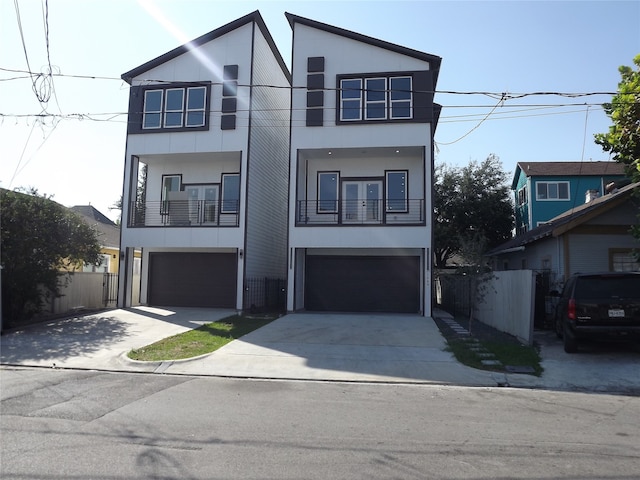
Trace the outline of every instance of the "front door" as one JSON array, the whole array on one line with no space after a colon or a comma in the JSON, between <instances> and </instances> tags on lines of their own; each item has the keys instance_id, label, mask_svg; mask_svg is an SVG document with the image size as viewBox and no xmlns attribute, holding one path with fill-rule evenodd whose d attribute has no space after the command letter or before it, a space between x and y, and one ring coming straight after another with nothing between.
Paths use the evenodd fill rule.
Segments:
<instances>
[{"instance_id":1,"label":"front door","mask_svg":"<svg viewBox=\"0 0 640 480\"><path fill-rule=\"evenodd\" d=\"M342 219L343 223L382 223L382 181L378 180L365 180L353 181L347 180L342 183Z\"/></svg>"},{"instance_id":2,"label":"front door","mask_svg":"<svg viewBox=\"0 0 640 480\"><path fill-rule=\"evenodd\" d=\"M217 185L194 185L185 187L188 196L189 204L189 218L192 224L213 224L217 223L219 192Z\"/></svg>"}]
</instances>

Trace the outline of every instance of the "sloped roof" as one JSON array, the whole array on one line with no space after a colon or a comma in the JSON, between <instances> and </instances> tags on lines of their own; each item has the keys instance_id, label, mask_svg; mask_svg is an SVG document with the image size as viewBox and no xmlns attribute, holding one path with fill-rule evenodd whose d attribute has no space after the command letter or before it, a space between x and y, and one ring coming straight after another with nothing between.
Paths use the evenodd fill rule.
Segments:
<instances>
[{"instance_id":1,"label":"sloped roof","mask_svg":"<svg viewBox=\"0 0 640 480\"><path fill-rule=\"evenodd\" d=\"M543 238L552 236L556 237L601 214L627 200L635 190L640 187L640 182L636 182L628 185L615 192L597 198L587 203L582 204L559 215L544 224L515 237L494 248L485 254L485 256L492 256L497 255L518 249Z\"/></svg>"},{"instance_id":2,"label":"sloped roof","mask_svg":"<svg viewBox=\"0 0 640 480\"><path fill-rule=\"evenodd\" d=\"M119 248L120 242L120 229L115 223L92 206L78 206L70 207L70 209L80 216L85 223L96 230L98 234L98 241L102 247Z\"/></svg>"},{"instance_id":3,"label":"sloped roof","mask_svg":"<svg viewBox=\"0 0 640 480\"><path fill-rule=\"evenodd\" d=\"M260 13L257 10L244 16L195 39L137 67L121 75L122 79L130 84L134 78L187 52L195 47L198 47L224 35L246 24L253 22L260 28L281 68L289 82L291 82L291 75Z\"/></svg>"},{"instance_id":4,"label":"sloped roof","mask_svg":"<svg viewBox=\"0 0 640 480\"><path fill-rule=\"evenodd\" d=\"M511 189L515 189L521 172L523 172L527 177L540 176L589 176L618 175L625 175L625 165L621 163L612 161L561 161L557 162L517 162Z\"/></svg>"},{"instance_id":5,"label":"sloped roof","mask_svg":"<svg viewBox=\"0 0 640 480\"><path fill-rule=\"evenodd\" d=\"M354 40L392 51L424 61L428 61L433 72L434 86L437 82L437 79L440 69L442 58L438 56L430 54L395 44L351 31L306 18L289 13L285 14L293 30L295 23L298 23Z\"/></svg>"},{"instance_id":6,"label":"sloped roof","mask_svg":"<svg viewBox=\"0 0 640 480\"><path fill-rule=\"evenodd\" d=\"M94 207L90 205L84 206L76 206L70 207L70 209L87 217L101 223L108 225L117 226L114 222L100 212Z\"/></svg>"}]
</instances>

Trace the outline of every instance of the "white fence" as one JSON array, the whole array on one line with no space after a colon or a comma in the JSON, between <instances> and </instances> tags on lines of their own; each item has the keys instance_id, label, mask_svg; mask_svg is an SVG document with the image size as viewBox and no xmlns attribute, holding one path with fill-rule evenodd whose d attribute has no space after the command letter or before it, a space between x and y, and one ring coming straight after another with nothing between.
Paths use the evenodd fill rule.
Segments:
<instances>
[{"instance_id":1,"label":"white fence","mask_svg":"<svg viewBox=\"0 0 640 480\"><path fill-rule=\"evenodd\" d=\"M483 280L479 280L479 288L483 293L483 301L475 307L473 318L493 327L516 337L525 344L531 345L533 341L535 298L535 273L531 270L512 270L493 272L486 276ZM471 302L470 277L453 274L445 274L438 277L436 287L436 301L446 310L454 314L469 315L469 307Z\"/></svg>"},{"instance_id":2,"label":"white fence","mask_svg":"<svg viewBox=\"0 0 640 480\"><path fill-rule=\"evenodd\" d=\"M104 284L105 278L104 273L77 272L64 277L61 281L62 286L60 289L61 297L52 299L49 313L56 314L60 314L83 309L96 309L105 308ZM68 278L68 284L64 286L64 278Z\"/></svg>"},{"instance_id":3,"label":"white fence","mask_svg":"<svg viewBox=\"0 0 640 480\"><path fill-rule=\"evenodd\" d=\"M533 344L534 317L535 273L531 270L494 271L485 283L484 296L483 300L477 307L474 315L478 320L499 330L510 334L516 337L522 342L528 345Z\"/></svg>"}]
</instances>

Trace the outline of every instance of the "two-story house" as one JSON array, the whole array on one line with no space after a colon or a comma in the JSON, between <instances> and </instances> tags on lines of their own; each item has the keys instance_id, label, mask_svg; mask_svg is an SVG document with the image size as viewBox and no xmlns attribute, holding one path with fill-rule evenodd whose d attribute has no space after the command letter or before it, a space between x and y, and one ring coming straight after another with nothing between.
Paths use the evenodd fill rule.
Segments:
<instances>
[{"instance_id":1,"label":"two-story house","mask_svg":"<svg viewBox=\"0 0 640 480\"><path fill-rule=\"evenodd\" d=\"M547 222L551 219L590 200L603 195L612 189L629 183L624 174L624 165L616 162L602 161L585 161L581 162L517 162L512 185L514 194L516 229L516 235L524 233Z\"/></svg>"},{"instance_id":2,"label":"two-story house","mask_svg":"<svg viewBox=\"0 0 640 480\"><path fill-rule=\"evenodd\" d=\"M431 288L433 137L440 111L433 99L441 61L439 57L287 13L293 33L291 138L287 310L295 311L408 312L431 316Z\"/></svg>"},{"instance_id":3,"label":"two-story house","mask_svg":"<svg viewBox=\"0 0 640 480\"><path fill-rule=\"evenodd\" d=\"M251 279L269 277L286 278L286 246L290 109L290 74L260 14L256 11L178 47L123 74L122 78L130 85L122 217L119 289L119 307L131 306L138 293L142 304L165 306L223 307L241 310L250 308L255 300ZM134 274L134 253L137 249L143 253L140 276Z\"/></svg>"}]
</instances>

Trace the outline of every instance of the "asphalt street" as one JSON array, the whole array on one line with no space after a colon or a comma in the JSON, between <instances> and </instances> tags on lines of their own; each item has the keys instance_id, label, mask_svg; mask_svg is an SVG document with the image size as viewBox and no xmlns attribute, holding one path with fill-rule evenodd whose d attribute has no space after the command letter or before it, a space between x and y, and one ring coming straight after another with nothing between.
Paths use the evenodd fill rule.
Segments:
<instances>
[{"instance_id":1,"label":"asphalt street","mask_svg":"<svg viewBox=\"0 0 640 480\"><path fill-rule=\"evenodd\" d=\"M420 384L387 384L231 379L177 375L156 375L4 366L0 371L0 422L2 441L0 476L4 479L108 479L394 479L605 479L628 480L638 478L640 427L640 398L631 396L505 388L461 387Z\"/></svg>"}]
</instances>

